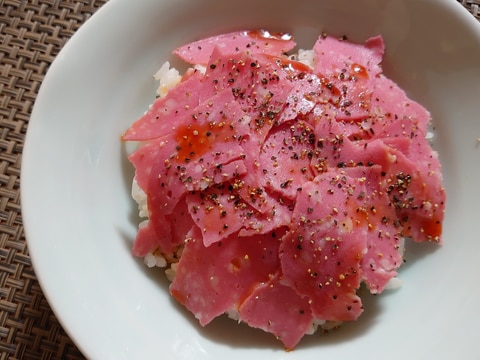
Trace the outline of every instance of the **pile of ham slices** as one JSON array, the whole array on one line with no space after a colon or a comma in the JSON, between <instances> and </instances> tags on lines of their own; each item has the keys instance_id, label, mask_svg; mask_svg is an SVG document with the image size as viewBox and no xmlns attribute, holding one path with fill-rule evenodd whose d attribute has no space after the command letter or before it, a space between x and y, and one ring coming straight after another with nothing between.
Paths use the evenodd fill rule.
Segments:
<instances>
[{"instance_id":1,"label":"pile of ham slices","mask_svg":"<svg viewBox=\"0 0 480 360\"><path fill-rule=\"evenodd\" d=\"M162 257L176 272L169 289L174 298L189 309L204 326L221 314L234 312L240 321L274 334L289 351L317 324L356 320L362 312L362 302L357 292L362 282L375 294L383 291L402 263L403 238L440 243L445 204L445 195L438 157L426 139L430 114L383 74L380 65L384 51L382 37L369 38L364 44L349 43L346 39L320 35L311 52L313 63L306 64L286 54L297 46L291 36L260 31L242 31L209 38L180 47L174 53L192 66L183 75L180 82L156 100L149 110L126 131L124 141L138 141L140 146L129 158L136 170L135 181L147 197L148 220L141 223L133 249L134 255L142 257L152 253Z\"/></svg>"}]
</instances>

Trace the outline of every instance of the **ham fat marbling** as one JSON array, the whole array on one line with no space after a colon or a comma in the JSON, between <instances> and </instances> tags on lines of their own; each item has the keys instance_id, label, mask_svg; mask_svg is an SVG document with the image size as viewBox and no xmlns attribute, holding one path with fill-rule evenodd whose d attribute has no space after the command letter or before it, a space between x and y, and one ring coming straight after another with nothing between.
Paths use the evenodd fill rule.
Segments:
<instances>
[{"instance_id":1,"label":"ham fat marbling","mask_svg":"<svg viewBox=\"0 0 480 360\"><path fill-rule=\"evenodd\" d=\"M171 294L192 312L203 326L225 312L234 313L239 320L273 334L290 350L317 324L356 320L362 312L362 302L357 291L363 282L373 294L381 293L402 264L403 238L441 243L445 196L438 157L426 139L430 114L382 73L383 41L379 35L360 45L326 35L320 36L310 51L308 63L286 54L297 46L291 36L260 31L244 31L209 38L177 48L173 53L192 66L186 71L178 84L154 102L150 109L127 130L123 137L124 141L139 141L139 148L128 157L135 168L135 181L146 197L148 217L140 226L132 254L142 257L152 253L165 259L175 273L170 288Z\"/></svg>"}]
</instances>

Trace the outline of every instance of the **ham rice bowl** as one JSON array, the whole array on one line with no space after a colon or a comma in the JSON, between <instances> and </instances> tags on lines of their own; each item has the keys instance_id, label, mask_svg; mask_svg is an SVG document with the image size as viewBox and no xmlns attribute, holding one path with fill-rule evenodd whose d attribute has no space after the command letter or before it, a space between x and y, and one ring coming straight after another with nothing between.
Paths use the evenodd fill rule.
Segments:
<instances>
[{"instance_id":1,"label":"ham rice bowl","mask_svg":"<svg viewBox=\"0 0 480 360\"><path fill-rule=\"evenodd\" d=\"M381 64L385 49L382 37L376 36L360 44L321 34L311 50L299 50L292 56L296 44L292 36L261 31L242 31L215 36L179 47L173 53L191 66L182 74L165 62L155 76L159 83L156 102L124 133L123 140L139 142L139 147L128 157L135 168L132 192L142 218L132 254L144 258L147 266L165 267L171 295L193 313L202 326L225 313L234 319L273 334L290 350L295 348L305 334L313 334L319 327L327 331L343 322L356 320L363 311L361 299L357 293L363 282L373 295L400 284L397 272L403 261L404 240L441 242L445 195L438 156L429 143L430 113L383 74Z\"/></svg>"}]
</instances>

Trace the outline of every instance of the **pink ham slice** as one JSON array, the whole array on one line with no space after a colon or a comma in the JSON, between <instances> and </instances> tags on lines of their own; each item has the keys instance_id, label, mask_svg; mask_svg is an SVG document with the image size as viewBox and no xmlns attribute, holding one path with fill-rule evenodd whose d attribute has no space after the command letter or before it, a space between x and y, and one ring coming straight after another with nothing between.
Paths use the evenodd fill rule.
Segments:
<instances>
[{"instance_id":1,"label":"pink ham slice","mask_svg":"<svg viewBox=\"0 0 480 360\"><path fill-rule=\"evenodd\" d=\"M382 189L388 196L390 206L395 209L397 219L403 227L402 235L409 237L418 242L425 241L441 242L442 226L446 196L445 191L442 185L441 167L436 153L432 152L425 139L419 138L419 142L411 141L408 150L410 154L409 158L400 150L396 148L398 143L388 139L384 141L377 139L370 142L354 144L347 139L343 141L340 152L341 156L337 158L338 164L357 164L362 163L363 165L376 164L381 166L383 175ZM389 146L390 142L394 146Z\"/></svg>"},{"instance_id":2,"label":"pink ham slice","mask_svg":"<svg viewBox=\"0 0 480 360\"><path fill-rule=\"evenodd\" d=\"M315 67L318 72L327 75L326 70L330 73L334 73L338 75L345 68L352 64L361 64L365 69L350 69L355 72L352 75L356 74L356 80L366 76L363 70L367 71L368 75L373 78L380 74L382 70L380 66L385 48L383 40L381 36L377 36L370 38L363 44L356 44L345 40L341 38L339 39L329 36L320 36L314 46L314 50L317 57ZM350 81L355 80L350 78Z\"/></svg>"},{"instance_id":3,"label":"pink ham slice","mask_svg":"<svg viewBox=\"0 0 480 360\"><path fill-rule=\"evenodd\" d=\"M397 219L395 210L391 205L387 194L384 190L385 182L381 167L377 165L369 166L355 167L343 169L343 173L360 180L365 185L365 191L357 196L358 204L356 220L367 227L367 249L361 261L362 277L372 294L381 293L390 280L397 275L397 269L401 266L403 258L403 246L402 225Z\"/></svg>"},{"instance_id":4,"label":"pink ham slice","mask_svg":"<svg viewBox=\"0 0 480 360\"><path fill-rule=\"evenodd\" d=\"M190 230L194 223L188 212L186 203L183 198L177 205L170 215L165 215L160 207L151 207L149 219L142 222L136 237L132 253L136 256L143 257L154 248L161 252L168 260L174 259L175 253L182 244L187 234Z\"/></svg>"},{"instance_id":5,"label":"pink ham slice","mask_svg":"<svg viewBox=\"0 0 480 360\"><path fill-rule=\"evenodd\" d=\"M318 123L315 132L318 139L324 138L329 140L321 142L321 157L313 157L312 162L312 168L320 173L331 167L345 168L343 167L380 165L384 174L384 186L382 190L389 195L389 204L396 209L396 217L403 227L402 235L412 238L416 241L440 241L446 196L442 184L441 167L437 153L433 152L424 135L426 131L419 128L410 119L392 121L383 131L375 132L369 140L353 141L343 135L344 122L324 121ZM327 134L337 134L332 136Z\"/></svg>"},{"instance_id":6,"label":"pink ham slice","mask_svg":"<svg viewBox=\"0 0 480 360\"><path fill-rule=\"evenodd\" d=\"M277 275L268 281L258 286L242 304L239 309L239 319L252 327L259 328L267 332L274 334L284 345L287 350L292 350L306 333L312 328L312 323L314 319L311 312L308 298L300 296L292 288L281 283L281 276Z\"/></svg>"},{"instance_id":7,"label":"pink ham slice","mask_svg":"<svg viewBox=\"0 0 480 360\"><path fill-rule=\"evenodd\" d=\"M365 188L358 180L333 172L318 176L314 181L304 183L296 201L291 229L282 240L280 247L280 258L283 277L283 282L293 288L299 294L309 298L313 315L317 319L336 321L355 320L363 311L361 301L356 293L361 281L361 260L367 247L367 224L357 222L358 197Z\"/></svg>"},{"instance_id":8,"label":"pink ham slice","mask_svg":"<svg viewBox=\"0 0 480 360\"><path fill-rule=\"evenodd\" d=\"M232 54L249 52L250 54L263 53L279 56L293 49L296 45L291 36L285 34L260 31L243 31L235 32L214 36L184 45L176 49L173 53L186 62L192 64L197 64L206 65L209 61L214 48L218 47L225 53Z\"/></svg>"},{"instance_id":9,"label":"pink ham slice","mask_svg":"<svg viewBox=\"0 0 480 360\"><path fill-rule=\"evenodd\" d=\"M203 80L205 86L199 94L201 101L208 99L214 95L227 89L231 92L236 100L241 103L246 100L247 96L251 94L251 89L255 83L252 73L251 59L250 55L244 52L231 53L217 47L213 47L208 64L206 68Z\"/></svg>"},{"instance_id":10,"label":"pink ham slice","mask_svg":"<svg viewBox=\"0 0 480 360\"><path fill-rule=\"evenodd\" d=\"M248 126L244 123L245 115L237 103L232 100L232 94L228 92L222 92L189 112L182 125L176 126L173 131L142 146L129 157L136 169L136 178L139 185L147 194L149 201L149 207L160 207L165 214L170 214L179 200L186 192L194 190L202 190L213 184L227 181L241 174L245 173L246 169L241 162L231 163L242 158L243 149L240 145L241 137L248 132Z\"/></svg>"},{"instance_id":11,"label":"pink ham slice","mask_svg":"<svg viewBox=\"0 0 480 360\"><path fill-rule=\"evenodd\" d=\"M340 101L340 94L338 90L330 81L325 78L312 73L312 69L308 69L307 71L297 74L296 86L287 94L285 105L277 123L279 123L300 118L308 114L319 104L331 103L336 104Z\"/></svg>"},{"instance_id":12,"label":"pink ham slice","mask_svg":"<svg viewBox=\"0 0 480 360\"><path fill-rule=\"evenodd\" d=\"M391 80L383 76L379 76L376 80L372 96L375 100L371 103L371 112L378 120L371 125L375 133L379 133L383 136L392 136L390 129L386 130L384 128L389 126L393 122L400 120L410 120L416 126L419 131L415 131L415 135L425 135L429 123L431 119L430 113L422 106L416 102L408 98L405 92L396 84ZM411 134L403 134L409 136Z\"/></svg>"},{"instance_id":13,"label":"pink ham slice","mask_svg":"<svg viewBox=\"0 0 480 360\"><path fill-rule=\"evenodd\" d=\"M228 186L223 186L214 187L210 187L206 190L201 192L195 192L187 194L187 202L191 217L201 231L204 246L209 246L222 240L237 232L243 227L248 219L254 216L254 211L238 197L234 195L228 190Z\"/></svg>"},{"instance_id":14,"label":"pink ham slice","mask_svg":"<svg viewBox=\"0 0 480 360\"><path fill-rule=\"evenodd\" d=\"M268 202L269 210L261 212L254 211L254 215L245 222L245 227L241 229L238 235L241 237L249 236L257 234L262 234L269 233L287 226L290 224L293 208L293 202L277 197L277 194L271 194L266 191L266 197Z\"/></svg>"},{"instance_id":15,"label":"pink ham slice","mask_svg":"<svg viewBox=\"0 0 480 360\"><path fill-rule=\"evenodd\" d=\"M250 136L252 140L258 142L257 146L261 145L266 135L273 125L278 121L278 117L285 104L285 99L295 86L294 82L290 79L292 75L292 69L285 70L283 63L277 62L280 58L258 54L237 53L233 54L225 53L216 47L213 52L203 80L205 84L204 88L200 95L200 102L214 95L227 89L231 91L235 99L246 113L251 117L250 128Z\"/></svg>"},{"instance_id":16,"label":"pink ham slice","mask_svg":"<svg viewBox=\"0 0 480 360\"><path fill-rule=\"evenodd\" d=\"M182 196L189 191L205 189L210 185L232 179L246 171L241 161L235 161L241 159L242 148L236 144L216 143L208 153L204 154L205 160L203 164L187 163L170 160L170 156L176 153L175 149L176 145L155 141L143 146L129 157L137 170L136 178L140 187L144 190L149 198L149 208L156 207L163 209L164 214L170 214ZM165 162L151 161L159 158L169 160ZM222 167L230 168L229 172L222 171Z\"/></svg>"},{"instance_id":17,"label":"pink ham slice","mask_svg":"<svg viewBox=\"0 0 480 360\"><path fill-rule=\"evenodd\" d=\"M304 182L313 180L313 173L310 168L310 164L316 145L314 128L306 122L300 121L284 122L270 131L269 135L266 139L261 149L259 159L260 167L264 173L262 179L264 186L272 191L278 192L284 197L293 200L295 199L299 190Z\"/></svg>"},{"instance_id":18,"label":"pink ham slice","mask_svg":"<svg viewBox=\"0 0 480 360\"><path fill-rule=\"evenodd\" d=\"M205 190L200 192L193 192L186 195L186 200L191 217L195 223L202 231L202 238L205 246L210 246L215 243L219 242L233 234L237 233L241 237L270 233L277 229L288 226L290 222L291 214L287 207L275 201L273 197L269 199L270 210L265 212L261 213L244 201L238 193L232 189L232 183L227 183L216 186L212 186Z\"/></svg>"},{"instance_id":19,"label":"pink ham slice","mask_svg":"<svg viewBox=\"0 0 480 360\"><path fill-rule=\"evenodd\" d=\"M279 268L278 251L278 238L268 234L264 236L254 236L237 241L235 235L229 236L222 241L207 247L203 245L201 230L195 226L190 233L178 265L175 277L170 287L170 292L177 300L191 311L203 326L228 310L237 310L245 300L254 292L257 287L266 282L276 274Z\"/></svg>"},{"instance_id":20,"label":"pink ham slice","mask_svg":"<svg viewBox=\"0 0 480 360\"><path fill-rule=\"evenodd\" d=\"M184 75L183 80L175 87L169 90L165 97L159 98L155 101L149 110L141 117L127 130L123 136L123 140L128 141L141 141L154 139L165 135L174 132L176 128L183 124L185 118L191 109L199 106L199 94L203 84L201 80L203 76L200 72L195 71Z\"/></svg>"},{"instance_id":21,"label":"pink ham slice","mask_svg":"<svg viewBox=\"0 0 480 360\"><path fill-rule=\"evenodd\" d=\"M427 144L421 142L414 149L419 156L415 162L415 156L409 159L399 151L392 151L395 159L388 171L390 175L387 192L391 201L397 212L397 216L404 228L403 234L417 242L428 241L441 242L442 224L444 215L445 197L445 191L442 185L442 178L440 172L440 164L435 153L432 153Z\"/></svg>"},{"instance_id":22,"label":"pink ham slice","mask_svg":"<svg viewBox=\"0 0 480 360\"><path fill-rule=\"evenodd\" d=\"M365 117L368 117L370 105L372 101L372 89L376 81L376 77L381 73L380 63L384 52L384 44L382 38L377 36L369 39L362 45L339 40L332 37L320 37L315 44L314 48L316 59L315 72L321 76L326 76L333 86L335 86L340 92L339 102L336 105L340 108L336 119L360 120Z\"/></svg>"},{"instance_id":23,"label":"pink ham slice","mask_svg":"<svg viewBox=\"0 0 480 360\"><path fill-rule=\"evenodd\" d=\"M159 217L154 220L144 220L139 226L132 252L134 256L143 257L154 249L159 249L168 257L172 257L174 248L171 236L171 227L164 217Z\"/></svg>"}]
</instances>

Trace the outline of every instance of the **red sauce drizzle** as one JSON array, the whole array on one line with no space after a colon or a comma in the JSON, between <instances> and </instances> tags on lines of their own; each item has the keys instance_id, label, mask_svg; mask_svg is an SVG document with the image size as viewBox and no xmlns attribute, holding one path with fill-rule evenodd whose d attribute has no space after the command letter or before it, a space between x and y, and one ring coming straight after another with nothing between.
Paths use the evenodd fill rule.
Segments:
<instances>
[{"instance_id":1,"label":"red sauce drizzle","mask_svg":"<svg viewBox=\"0 0 480 360\"><path fill-rule=\"evenodd\" d=\"M434 219L425 219L422 223L422 227L427 235L433 239L437 239L441 236L442 232L442 224L438 219L432 218Z\"/></svg>"},{"instance_id":2,"label":"red sauce drizzle","mask_svg":"<svg viewBox=\"0 0 480 360\"><path fill-rule=\"evenodd\" d=\"M271 56L271 59L277 63L278 65L291 71L295 71L308 73L312 71L312 70L309 66L302 63L302 62L290 60L289 59Z\"/></svg>"},{"instance_id":3,"label":"red sauce drizzle","mask_svg":"<svg viewBox=\"0 0 480 360\"><path fill-rule=\"evenodd\" d=\"M233 133L233 128L231 128L230 124L222 123L209 123L197 124L186 124L177 129L175 136L175 140L177 141L177 157L179 160L188 162L205 154L208 150L212 148L215 143L219 141L228 141Z\"/></svg>"},{"instance_id":4,"label":"red sauce drizzle","mask_svg":"<svg viewBox=\"0 0 480 360\"><path fill-rule=\"evenodd\" d=\"M351 66L351 69L353 73L357 78L361 78L368 79L369 76L367 71L365 67L357 63L353 63Z\"/></svg>"}]
</instances>

